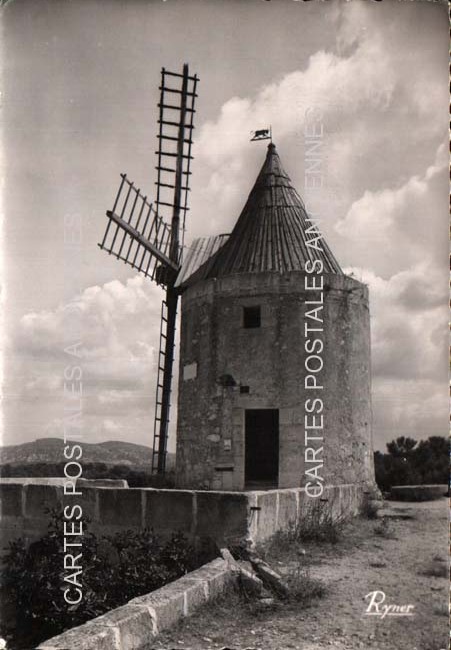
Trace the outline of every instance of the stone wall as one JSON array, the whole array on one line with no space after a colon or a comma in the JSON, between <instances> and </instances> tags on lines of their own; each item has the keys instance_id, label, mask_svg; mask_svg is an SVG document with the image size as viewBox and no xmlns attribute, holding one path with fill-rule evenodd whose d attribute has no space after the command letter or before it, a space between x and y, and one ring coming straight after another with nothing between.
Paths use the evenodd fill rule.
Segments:
<instances>
[{"instance_id":1,"label":"stone wall","mask_svg":"<svg viewBox=\"0 0 451 650\"><path fill-rule=\"evenodd\" d=\"M301 488L263 491L227 492L175 490L163 490L135 488L83 487L81 497L64 497L62 486L50 485L21 484L17 478L18 483L0 482L0 497L1 509L0 532L3 548L16 537L23 537L29 544L47 532L48 514L46 509L75 503L74 498L83 509L83 516L91 519L90 529L99 534L129 529L152 528L159 536L168 537L174 532L181 531L194 542L207 538L215 540L219 546L230 546L246 539L255 542L263 541L279 530L286 530L300 519L305 511L317 499L310 499ZM336 514L343 512L356 515L363 497L363 488L355 485L343 485L326 487L323 503Z\"/></svg>"},{"instance_id":2,"label":"stone wall","mask_svg":"<svg viewBox=\"0 0 451 650\"><path fill-rule=\"evenodd\" d=\"M279 488L305 485L304 438L305 392L304 385L305 364L304 333L306 291L303 272L286 273L243 274L200 282L187 290L182 299L182 315L177 444L177 485L182 488L232 490L243 490L245 486L245 409L279 409ZM370 359L370 332L367 288L356 280L342 275L324 274L324 367L322 372L324 411L324 481L330 484L351 483L373 485L374 481L371 428ZM242 326L242 309L254 305L261 307L261 327L247 329ZM218 379L226 374L234 378L236 386L223 386ZM239 386L247 386L249 392L243 393Z\"/></svg>"},{"instance_id":3,"label":"stone wall","mask_svg":"<svg viewBox=\"0 0 451 650\"><path fill-rule=\"evenodd\" d=\"M194 613L198 607L222 595L229 585L237 582L237 576L223 559L217 559L183 577L153 592L133 599L123 606L117 608L82 625L67 631L40 644L37 650L145 650L149 648L153 637L166 629L173 627L181 619Z\"/></svg>"}]
</instances>

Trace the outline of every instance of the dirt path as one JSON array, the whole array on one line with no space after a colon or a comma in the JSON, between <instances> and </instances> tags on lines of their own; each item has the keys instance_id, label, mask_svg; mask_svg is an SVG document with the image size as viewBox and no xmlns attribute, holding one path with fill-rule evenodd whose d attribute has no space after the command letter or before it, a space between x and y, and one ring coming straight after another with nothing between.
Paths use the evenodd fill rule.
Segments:
<instances>
[{"instance_id":1,"label":"dirt path","mask_svg":"<svg viewBox=\"0 0 451 650\"><path fill-rule=\"evenodd\" d=\"M388 519L388 527L381 526L380 520L354 520L338 544L304 545L306 554L302 562L308 565L311 577L322 581L327 587L327 594L304 610L299 603L281 604L266 611L244 603L236 595L214 606L210 605L172 631L157 638L151 648L158 649L213 650L226 646L233 650L358 650L440 650L448 648L448 580L446 576L448 532L447 499L423 503L389 503L391 515L410 518ZM386 604L413 605L411 617L397 616L369 616L364 613L368 605L367 594L377 590L386 592ZM266 559L280 573L291 574L299 560L292 548L288 550L273 550Z\"/></svg>"}]
</instances>

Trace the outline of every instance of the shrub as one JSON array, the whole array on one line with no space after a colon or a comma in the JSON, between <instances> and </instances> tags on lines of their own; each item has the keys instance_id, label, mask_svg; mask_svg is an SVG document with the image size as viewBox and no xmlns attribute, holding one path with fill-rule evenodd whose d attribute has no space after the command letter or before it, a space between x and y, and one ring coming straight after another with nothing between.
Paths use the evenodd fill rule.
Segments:
<instances>
[{"instance_id":1,"label":"shrub","mask_svg":"<svg viewBox=\"0 0 451 650\"><path fill-rule=\"evenodd\" d=\"M154 590L196 568L194 550L182 534L174 534L169 541L163 542L149 530L134 530L98 537L85 528L81 541L83 573L79 578L83 585L83 598L78 605L70 605L64 600L63 591L66 585L64 578L70 571L64 569L64 538L62 513L52 510L47 534L26 548L22 538L10 543L6 559L5 579L8 586L8 596L20 617L20 628L13 633L13 647L18 649L34 647L44 640L123 604L132 598ZM11 635L2 630L3 634L11 639Z\"/></svg>"},{"instance_id":2,"label":"shrub","mask_svg":"<svg viewBox=\"0 0 451 650\"><path fill-rule=\"evenodd\" d=\"M377 519L379 510L382 504L378 501L368 495L365 495L362 505L361 512L362 517L369 519Z\"/></svg>"},{"instance_id":3,"label":"shrub","mask_svg":"<svg viewBox=\"0 0 451 650\"><path fill-rule=\"evenodd\" d=\"M287 580L288 594L288 598L297 602L304 608L311 606L315 600L324 597L327 591L326 586L319 580L311 577L310 570L299 562Z\"/></svg>"},{"instance_id":4,"label":"shrub","mask_svg":"<svg viewBox=\"0 0 451 650\"><path fill-rule=\"evenodd\" d=\"M123 464L109 465L102 462L86 462L83 466L83 479L122 479L127 481L130 487L149 487L171 489L175 487L175 471L169 468L163 476L152 474L151 469L138 466L131 466ZM64 475L64 462L40 462L38 463L8 464L0 465L0 476L5 477L60 477Z\"/></svg>"},{"instance_id":5,"label":"shrub","mask_svg":"<svg viewBox=\"0 0 451 650\"><path fill-rule=\"evenodd\" d=\"M394 529L392 525L386 517L383 517L379 525L375 526L374 531L375 534L386 539L397 539L395 533Z\"/></svg>"},{"instance_id":6,"label":"shrub","mask_svg":"<svg viewBox=\"0 0 451 650\"><path fill-rule=\"evenodd\" d=\"M296 539L303 542L326 542L336 544L340 539L348 518L344 515L334 517L326 502L316 501L309 508L305 514L302 514L298 523L294 530L294 534Z\"/></svg>"}]
</instances>

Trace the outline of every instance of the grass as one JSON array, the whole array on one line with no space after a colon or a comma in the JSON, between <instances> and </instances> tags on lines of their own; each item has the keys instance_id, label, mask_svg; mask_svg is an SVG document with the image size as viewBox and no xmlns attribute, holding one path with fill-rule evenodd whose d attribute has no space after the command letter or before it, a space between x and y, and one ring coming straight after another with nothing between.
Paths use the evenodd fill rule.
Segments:
<instances>
[{"instance_id":1,"label":"grass","mask_svg":"<svg viewBox=\"0 0 451 650\"><path fill-rule=\"evenodd\" d=\"M379 525L374 527L374 531L375 535L377 535L386 539L397 539L394 529L393 525L389 521L388 519L384 517Z\"/></svg>"},{"instance_id":2,"label":"grass","mask_svg":"<svg viewBox=\"0 0 451 650\"><path fill-rule=\"evenodd\" d=\"M302 608L310 607L316 600L324 597L327 593L327 588L323 582L312 577L308 568L299 563L287 580L288 594L288 599L300 604Z\"/></svg>"},{"instance_id":3,"label":"grass","mask_svg":"<svg viewBox=\"0 0 451 650\"><path fill-rule=\"evenodd\" d=\"M336 544L341 538L345 527L348 522L348 518L345 514L334 518L327 503L316 501L301 517L299 522L295 529L295 537L302 542L312 542Z\"/></svg>"},{"instance_id":4,"label":"grass","mask_svg":"<svg viewBox=\"0 0 451 650\"><path fill-rule=\"evenodd\" d=\"M258 551L264 556L268 553L270 554L275 551L279 554L285 554L302 556L306 553L299 544L306 543L329 544L336 544L342 539L344 530L349 521L349 517L345 516L334 517L330 511L327 503L321 502L315 502L301 517L297 524L292 522L287 531L278 531L267 544L258 548Z\"/></svg>"}]
</instances>

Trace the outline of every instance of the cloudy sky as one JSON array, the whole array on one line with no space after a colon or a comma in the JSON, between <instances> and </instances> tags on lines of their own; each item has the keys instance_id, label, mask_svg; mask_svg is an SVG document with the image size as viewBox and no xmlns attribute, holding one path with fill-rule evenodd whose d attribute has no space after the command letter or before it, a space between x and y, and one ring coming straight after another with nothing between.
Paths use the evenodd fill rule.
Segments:
<instances>
[{"instance_id":1,"label":"cloudy sky","mask_svg":"<svg viewBox=\"0 0 451 650\"><path fill-rule=\"evenodd\" d=\"M283 165L302 195L304 183L304 114L311 106L323 112L325 186L321 196L323 231L342 267L369 285L372 316L373 401L375 448L398 435L421 437L447 433L447 102L447 15L444 3L410 2L255 0L158 0L121 2L112 0L9 0L2 11L2 109L1 130L3 236L3 444L12 444L49 436L62 436L62 422L69 406L62 385L75 359L63 351L77 340L83 384L83 428L86 442L122 439L151 445L155 374L161 294L158 288L97 248L121 173L125 171L150 196L154 181L157 90L161 66L178 71L185 60L200 77L189 237L230 232L265 156L265 143L249 143L249 131L271 124Z\"/></svg>"}]
</instances>

